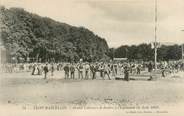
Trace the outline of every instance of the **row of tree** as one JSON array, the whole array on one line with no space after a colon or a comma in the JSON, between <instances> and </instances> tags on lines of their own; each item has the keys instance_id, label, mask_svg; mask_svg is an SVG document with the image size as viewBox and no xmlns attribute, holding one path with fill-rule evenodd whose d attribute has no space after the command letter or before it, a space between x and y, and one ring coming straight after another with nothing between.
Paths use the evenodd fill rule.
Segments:
<instances>
[{"instance_id":1,"label":"row of tree","mask_svg":"<svg viewBox=\"0 0 184 116\"><path fill-rule=\"evenodd\" d=\"M1 27L1 36L3 43L9 54L11 58L21 59L25 60L29 57L30 58L34 58L34 60L40 59L41 63L49 60L62 61L72 61L76 60L77 61L81 58L86 61L104 60L108 58L107 54L109 49L105 39L100 37L96 35L91 31L83 27L76 27L63 23L58 22L46 17L41 17L35 14L27 12L23 9L17 8L13 8L7 9L1 6L0 8L1 20L1 24L3 24Z\"/></svg>"},{"instance_id":2,"label":"row of tree","mask_svg":"<svg viewBox=\"0 0 184 116\"><path fill-rule=\"evenodd\" d=\"M111 48L110 51L110 56L111 58L115 57L120 58L128 58L130 60L140 60L147 61L154 60L154 50L151 46L151 44L141 44L139 45L132 45L130 46L124 45L116 49ZM182 51L181 46L180 46L176 44L174 45L160 45L162 46L158 48L157 55L158 61L165 61L174 60L178 60L182 58Z\"/></svg>"}]
</instances>

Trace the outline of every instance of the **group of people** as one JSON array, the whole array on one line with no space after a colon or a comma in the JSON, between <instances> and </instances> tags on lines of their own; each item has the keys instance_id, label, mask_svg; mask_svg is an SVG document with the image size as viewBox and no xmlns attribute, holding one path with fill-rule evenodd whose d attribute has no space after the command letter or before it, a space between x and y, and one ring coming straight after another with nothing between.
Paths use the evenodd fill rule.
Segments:
<instances>
[{"instance_id":1,"label":"group of people","mask_svg":"<svg viewBox=\"0 0 184 116\"><path fill-rule=\"evenodd\" d=\"M65 75L65 79L89 79L91 78L92 80L97 78L98 77L104 79L106 78L110 80L119 76L123 75L124 79L125 80L129 81L130 79L130 74L135 75L140 75L142 71L143 72L147 72L150 74L150 78L148 79L152 79L152 73L154 69L154 63L150 62L146 63L102 63L104 62L98 63L98 62L96 63L80 62L78 63L68 63L62 64L62 68L64 71ZM159 63L158 65L158 69L160 70L162 78L163 77L167 76L165 75L168 74L175 73L181 70L182 71L184 71L184 67L183 63L178 63L178 62L176 63ZM47 78L47 74L49 70L48 66L46 64L46 66L44 69L45 78ZM51 75L52 75L54 68L52 64L51 67Z\"/></svg>"},{"instance_id":2,"label":"group of people","mask_svg":"<svg viewBox=\"0 0 184 116\"><path fill-rule=\"evenodd\" d=\"M29 72L31 71L31 75L44 75L44 79L47 79L49 72L53 77L56 70L57 71L64 71L64 78L67 79L95 79L98 77L104 79L106 78L110 80L118 76L123 75L124 79L128 81L129 81L130 74L136 75L140 75L141 73L146 71L146 72L150 73L150 78L152 78L152 72L154 69L154 63L152 62L145 62L141 63L129 62L124 63L110 62L105 62L107 63L101 62L90 63L88 62L80 62L76 63L29 63L11 64L9 63L1 65L1 71L10 73L15 72L20 72L24 71ZM179 71L184 71L184 63L178 62L160 62L157 66L161 73L161 77L166 77L166 73L167 74L175 73Z\"/></svg>"},{"instance_id":3,"label":"group of people","mask_svg":"<svg viewBox=\"0 0 184 116\"><path fill-rule=\"evenodd\" d=\"M81 63L64 63L62 66L62 68L65 74L65 79L76 79L76 74L78 74L77 77L79 79L96 79L97 75L97 71L98 72L100 73L100 77L104 79L107 76L109 80L111 79L110 76L111 71L112 71L110 66L109 64L101 63L89 63L87 62L83 63L79 62ZM51 71L51 76L55 69L54 67L54 63L53 65L52 63L50 69L48 64L46 64L43 68L44 74L44 78L47 78L48 72ZM56 66L57 68L57 65Z\"/></svg>"}]
</instances>

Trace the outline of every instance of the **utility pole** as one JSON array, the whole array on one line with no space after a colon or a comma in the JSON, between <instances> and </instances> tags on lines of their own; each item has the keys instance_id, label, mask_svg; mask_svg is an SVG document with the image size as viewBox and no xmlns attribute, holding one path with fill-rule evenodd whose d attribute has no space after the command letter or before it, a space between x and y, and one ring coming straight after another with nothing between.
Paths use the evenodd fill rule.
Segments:
<instances>
[{"instance_id":1,"label":"utility pole","mask_svg":"<svg viewBox=\"0 0 184 116\"><path fill-rule=\"evenodd\" d=\"M155 59L154 57L155 70L157 70L157 46L158 48L157 41L157 19L158 21L157 14L157 0L155 0L155 40L154 49L154 53Z\"/></svg>"},{"instance_id":2,"label":"utility pole","mask_svg":"<svg viewBox=\"0 0 184 116\"><path fill-rule=\"evenodd\" d=\"M112 48L113 52L112 50L113 54L113 59L112 59L114 62L114 48Z\"/></svg>"},{"instance_id":3,"label":"utility pole","mask_svg":"<svg viewBox=\"0 0 184 116\"><path fill-rule=\"evenodd\" d=\"M184 62L184 45L183 42L181 46L182 50L182 56L181 59L182 57L182 62ZM184 30L180 30L183 32L184 32Z\"/></svg>"},{"instance_id":4,"label":"utility pole","mask_svg":"<svg viewBox=\"0 0 184 116\"><path fill-rule=\"evenodd\" d=\"M182 49L182 62L184 62L184 44L181 45Z\"/></svg>"}]
</instances>

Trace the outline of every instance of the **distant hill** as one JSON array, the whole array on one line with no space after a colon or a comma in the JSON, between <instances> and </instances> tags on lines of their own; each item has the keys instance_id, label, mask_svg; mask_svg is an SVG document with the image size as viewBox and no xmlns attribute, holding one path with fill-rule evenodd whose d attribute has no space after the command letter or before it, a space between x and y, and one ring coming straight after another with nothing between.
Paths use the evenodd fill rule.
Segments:
<instances>
[{"instance_id":1,"label":"distant hill","mask_svg":"<svg viewBox=\"0 0 184 116\"><path fill-rule=\"evenodd\" d=\"M62 61L67 61L78 60L82 58L86 61L91 61L108 59L107 53L109 48L106 40L96 35L91 31L83 27L77 27L69 25L64 23L58 22L46 17L42 17L28 12L23 9L17 8L13 8L7 9L2 6L0 8L0 17L1 17L0 21L1 27L0 25L1 31L1 41L7 50L9 55L12 57L15 57L19 59L22 58L26 60L27 57L38 59L44 62L49 60Z\"/></svg>"}]
</instances>

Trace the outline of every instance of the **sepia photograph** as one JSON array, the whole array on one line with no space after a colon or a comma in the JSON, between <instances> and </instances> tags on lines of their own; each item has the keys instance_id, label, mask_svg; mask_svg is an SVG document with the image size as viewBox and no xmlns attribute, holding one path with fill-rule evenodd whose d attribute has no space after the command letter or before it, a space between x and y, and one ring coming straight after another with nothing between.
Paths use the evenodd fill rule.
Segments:
<instances>
[{"instance_id":1,"label":"sepia photograph","mask_svg":"<svg viewBox=\"0 0 184 116\"><path fill-rule=\"evenodd\" d=\"M5 116L35 116L36 114L40 116L49 116L56 115L60 116L71 115L85 115L128 116L134 115L135 116L184 116L184 32L184 0L0 0L0 115Z\"/></svg>"}]
</instances>

